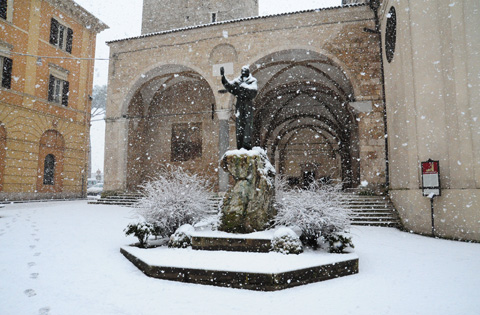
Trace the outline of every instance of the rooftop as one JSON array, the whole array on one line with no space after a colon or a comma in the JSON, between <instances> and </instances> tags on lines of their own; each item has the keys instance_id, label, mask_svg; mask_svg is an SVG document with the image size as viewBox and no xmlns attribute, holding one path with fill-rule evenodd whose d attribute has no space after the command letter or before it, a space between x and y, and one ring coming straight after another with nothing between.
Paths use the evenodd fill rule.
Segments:
<instances>
[{"instance_id":1,"label":"rooftop","mask_svg":"<svg viewBox=\"0 0 480 315\"><path fill-rule=\"evenodd\" d=\"M243 18L212 23L193 26L170 30L166 31L156 32L128 38L115 40L106 42L107 44L124 41L149 37L153 36L173 33L180 32L187 30L198 29L207 27L215 25L221 25L230 24L243 21L264 19L281 16L298 14L312 12L318 12L322 11L344 9L344 8L355 7L366 6L366 3L361 3L359 4L353 4L323 8L304 10L275 14L250 17Z\"/></svg>"}]
</instances>

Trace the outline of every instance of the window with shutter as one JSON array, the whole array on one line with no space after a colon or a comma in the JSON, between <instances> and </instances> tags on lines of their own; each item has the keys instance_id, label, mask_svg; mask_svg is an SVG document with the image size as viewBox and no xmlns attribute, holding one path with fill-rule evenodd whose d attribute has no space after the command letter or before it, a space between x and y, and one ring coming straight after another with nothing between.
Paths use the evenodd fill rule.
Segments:
<instances>
[{"instance_id":1,"label":"window with shutter","mask_svg":"<svg viewBox=\"0 0 480 315\"><path fill-rule=\"evenodd\" d=\"M64 25L60 23L54 18L51 19L50 38L49 42L60 49L70 53L72 52L73 42L73 30Z\"/></svg>"},{"instance_id":2,"label":"window with shutter","mask_svg":"<svg viewBox=\"0 0 480 315\"><path fill-rule=\"evenodd\" d=\"M63 105L64 106L68 106L69 86L69 82L58 78L52 75L51 74L49 79L48 96L48 101Z\"/></svg>"},{"instance_id":3,"label":"window with shutter","mask_svg":"<svg viewBox=\"0 0 480 315\"><path fill-rule=\"evenodd\" d=\"M0 0L0 18L5 19L7 19L7 14L8 0Z\"/></svg>"},{"instance_id":4,"label":"window with shutter","mask_svg":"<svg viewBox=\"0 0 480 315\"><path fill-rule=\"evenodd\" d=\"M11 87L11 81L13 64L13 60L9 58L5 57L0 57L0 64L2 72L1 79L1 86L5 88L10 89Z\"/></svg>"}]
</instances>

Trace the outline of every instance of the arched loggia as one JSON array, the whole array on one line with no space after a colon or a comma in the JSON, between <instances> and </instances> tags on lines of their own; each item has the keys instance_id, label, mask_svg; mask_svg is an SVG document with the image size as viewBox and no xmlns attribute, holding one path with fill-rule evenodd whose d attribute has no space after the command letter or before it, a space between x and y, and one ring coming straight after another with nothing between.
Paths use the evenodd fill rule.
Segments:
<instances>
[{"instance_id":1,"label":"arched loggia","mask_svg":"<svg viewBox=\"0 0 480 315\"><path fill-rule=\"evenodd\" d=\"M353 87L342 68L327 57L312 51L302 50L288 50L274 53L263 58L254 63L252 73L259 81L259 93L255 100L254 133L256 144L266 148L270 158L276 166L279 173L290 178L302 178L306 172L314 174L316 180L323 178L334 178L344 182L346 187L356 186L359 181L358 144L358 126L354 114L350 111L349 103L355 99ZM293 158L295 152L300 152L309 158Z\"/></svg>"},{"instance_id":2,"label":"arched loggia","mask_svg":"<svg viewBox=\"0 0 480 315\"><path fill-rule=\"evenodd\" d=\"M134 94L129 104L126 117L128 121L127 190L137 190L139 185L153 176L160 168L169 164L179 165L200 174L213 177L218 153L216 147L218 136L215 118L212 114L215 102L213 92L208 83L200 74L189 68L179 65L171 65L158 68L155 76L140 86Z\"/></svg>"}]
</instances>

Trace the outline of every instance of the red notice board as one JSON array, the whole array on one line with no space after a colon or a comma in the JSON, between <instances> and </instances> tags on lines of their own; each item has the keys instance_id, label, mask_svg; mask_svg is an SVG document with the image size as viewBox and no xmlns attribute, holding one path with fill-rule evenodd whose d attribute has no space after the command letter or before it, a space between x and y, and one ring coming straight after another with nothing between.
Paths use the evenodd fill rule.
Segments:
<instances>
[{"instance_id":1,"label":"red notice board","mask_svg":"<svg viewBox=\"0 0 480 315\"><path fill-rule=\"evenodd\" d=\"M440 180L440 176L439 161L434 161L430 159L425 162L421 162L422 178L422 188L423 196L428 196L432 197L441 195Z\"/></svg>"}]
</instances>

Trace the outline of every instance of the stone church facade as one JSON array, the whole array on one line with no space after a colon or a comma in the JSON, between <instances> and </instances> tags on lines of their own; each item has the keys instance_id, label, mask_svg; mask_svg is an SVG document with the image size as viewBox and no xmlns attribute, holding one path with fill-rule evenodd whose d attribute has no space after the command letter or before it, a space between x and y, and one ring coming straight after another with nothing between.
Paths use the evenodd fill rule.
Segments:
<instances>
[{"instance_id":1,"label":"stone church facade","mask_svg":"<svg viewBox=\"0 0 480 315\"><path fill-rule=\"evenodd\" d=\"M256 145L264 147L277 171L293 185L307 185L311 180L341 181L349 188L363 187L379 192L387 188L407 228L420 233L427 233L429 208L425 208L427 198L421 196L419 162L430 157L440 159L434 150L419 155L417 133L427 127L419 122L415 131L404 121L414 121L407 107L417 107L407 96L412 75L398 79L408 68L405 53L413 40L403 29L409 20L404 15L409 5L403 0L353 4L331 8L260 17L244 17L258 12L257 1L244 1L236 16L222 17L223 8L220 4L233 6L237 1L208 1L192 15L188 10L173 10L178 14L156 11L159 1L147 0L143 3L151 8L144 16L141 36L110 42L110 57L105 158L105 184L107 190L133 190L163 165L176 164L206 176L214 183L217 191L225 191L230 179L217 165L224 152L235 147L234 112L234 98L223 90L218 69L223 66L229 79L238 76L243 65L249 65L251 73L258 79L258 94L254 102L254 132ZM463 196L462 210L456 209L439 221L438 235L451 238L480 239L479 223L479 172L471 171L470 191L461 188ZM386 60L386 52L392 53L391 34L385 50L385 29L388 21L391 30L391 7L397 7L395 48L393 59ZM165 14L175 15L180 24L168 31L159 21ZM435 202L447 205L462 198L446 186L449 191ZM474 147L468 142L460 146L470 148L469 160L464 162L478 168ZM432 104L421 103L426 109L425 116L430 113ZM470 129L473 144L479 136ZM438 129L441 125L429 123L428 128ZM460 135L449 129L451 139ZM457 228L450 227L448 220L457 224ZM475 3L467 1L465 5L475 7ZM176 1L166 1L174 7ZM442 170L447 167L442 159ZM445 143L444 138L434 141ZM457 219L461 211L463 220ZM398 60L406 60L400 66ZM453 176L446 172L441 175Z\"/></svg>"}]
</instances>

